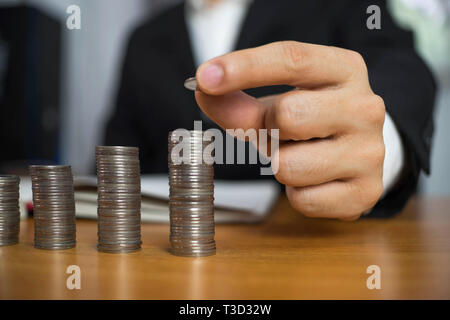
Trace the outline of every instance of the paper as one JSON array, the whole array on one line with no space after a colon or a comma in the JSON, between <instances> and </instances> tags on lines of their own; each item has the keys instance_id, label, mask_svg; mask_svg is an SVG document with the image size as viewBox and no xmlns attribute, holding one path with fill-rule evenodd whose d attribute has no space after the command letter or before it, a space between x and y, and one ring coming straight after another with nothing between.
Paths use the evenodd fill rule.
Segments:
<instances>
[{"instance_id":1,"label":"paper","mask_svg":"<svg viewBox=\"0 0 450 320\"><path fill-rule=\"evenodd\" d=\"M217 223L226 222L254 222L261 221L268 214L275 203L279 195L280 189L277 183L271 180L239 181L233 181L215 180L215 219ZM157 175L143 175L141 179L141 188L143 197L142 204L142 220L149 222L169 222L169 216L168 200L169 194L168 175L159 174ZM76 188L75 197L76 201L77 217L82 218L96 218L96 214L97 196L95 191L78 191L78 187L96 187L97 179L95 176L74 177L74 184ZM31 183L30 179L26 177L21 177L21 207L22 217L26 216L26 204L32 201Z\"/></svg>"}]
</instances>

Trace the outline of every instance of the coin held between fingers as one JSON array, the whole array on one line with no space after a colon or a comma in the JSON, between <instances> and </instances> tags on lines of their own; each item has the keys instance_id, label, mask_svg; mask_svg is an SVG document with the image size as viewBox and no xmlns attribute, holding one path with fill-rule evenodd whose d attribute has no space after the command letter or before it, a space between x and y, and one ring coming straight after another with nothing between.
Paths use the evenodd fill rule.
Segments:
<instances>
[{"instance_id":1,"label":"coin held between fingers","mask_svg":"<svg viewBox=\"0 0 450 320\"><path fill-rule=\"evenodd\" d=\"M186 79L184 83L184 87L189 90L194 91L196 91L198 89L197 82L195 77L191 77L187 79Z\"/></svg>"}]
</instances>

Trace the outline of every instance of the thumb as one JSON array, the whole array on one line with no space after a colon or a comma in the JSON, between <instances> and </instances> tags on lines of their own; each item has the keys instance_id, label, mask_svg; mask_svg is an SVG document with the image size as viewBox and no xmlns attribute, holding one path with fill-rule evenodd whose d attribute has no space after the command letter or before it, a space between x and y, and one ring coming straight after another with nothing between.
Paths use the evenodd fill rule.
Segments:
<instances>
[{"instance_id":1,"label":"thumb","mask_svg":"<svg viewBox=\"0 0 450 320\"><path fill-rule=\"evenodd\" d=\"M263 104L253 97L248 95L242 91L238 91L223 95L215 96L206 94L200 91L196 91L195 96L198 104L202 111L212 120L225 130L228 129L241 129L245 130L252 128L257 130L265 128L264 123L266 108Z\"/></svg>"}]
</instances>

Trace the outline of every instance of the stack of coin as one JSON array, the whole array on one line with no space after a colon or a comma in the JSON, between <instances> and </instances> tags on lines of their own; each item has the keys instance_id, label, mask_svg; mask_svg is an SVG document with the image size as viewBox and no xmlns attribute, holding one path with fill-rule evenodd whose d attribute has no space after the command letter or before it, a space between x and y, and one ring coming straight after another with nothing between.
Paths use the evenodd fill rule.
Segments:
<instances>
[{"instance_id":1,"label":"stack of coin","mask_svg":"<svg viewBox=\"0 0 450 320\"><path fill-rule=\"evenodd\" d=\"M49 249L53 250L74 248L76 244L76 223L74 193L73 178L70 166L58 166L36 165L30 167L30 173L32 181L34 222L35 233L34 236L34 247L42 249Z\"/></svg>"},{"instance_id":2,"label":"stack of coin","mask_svg":"<svg viewBox=\"0 0 450 320\"><path fill-rule=\"evenodd\" d=\"M16 176L6 176L0 175L0 246L12 245L18 243L18 239L20 227L19 193L19 185L20 179Z\"/></svg>"},{"instance_id":3,"label":"stack of coin","mask_svg":"<svg viewBox=\"0 0 450 320\"><path fill-rule=\"evenodd\" d=\"M213 165L205 162L202 155L205 147L212 142L203 140L203 131L183 131L190 134L184 136L180 139L180 131L169 132L169 153L168 157L170 194L169 198L170 218L170 233L171 251L174 255L185 256L206 256L215 254L216 250L214 237L215 233L214 214L214 174ZM173 149L180 143L179 147Z\"/></svg>"},{"instance_id":4,"label":"stack of coin","mask_svg":"<svg viewBox=\"0 0 450 320\"><path fill-rule=\"evenodd\" d=\"M111 146L96 146L96 153L98 186L98 250L102 252L115 253L126 253L136 251L141 248L141 194L139 152L138 148L133 147Z\"/></svg>"}]
</instances>

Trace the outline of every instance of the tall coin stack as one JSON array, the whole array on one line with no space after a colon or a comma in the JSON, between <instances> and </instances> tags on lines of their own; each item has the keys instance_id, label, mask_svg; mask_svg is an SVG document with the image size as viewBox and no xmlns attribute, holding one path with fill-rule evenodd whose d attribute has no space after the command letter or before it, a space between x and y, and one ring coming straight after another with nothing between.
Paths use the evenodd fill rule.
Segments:
<instances>
[{"instance_id":1,"label":"tall coin stack","mask_svg":"<svg viewBox=\"0 0 450 320\"><path fill-rule=\"evenodd\" d=\"M30 173L32 181L34 221L35 234L34 235L34 245L36 248L53 250L74 248L76 244L76 223L74 193L73 178L70 166L37 166L30 166Z\"/></svg>"},{"instance_id":2,"label":"tall coin stack","mask_svg":"<svg viewBox=\"0 0 450 320\"><path fill-rule=\"evenodd\" d=\"M171 251L174 255L185 256L206 256L215 254L216 250L214 237L215 233L214 214L214 174L213 165L205 163L202 156L204 148L212 142L203 141L203 131L189 131L189 137L179 138L176 131L169 133L169 153L168 157L170 194L169 198L170 216L170 233ZM180 142L181 152L172 154L172 150ZM179 158L187 160L180 163Z\"/></svg>"},{"instance_id":3,"label":"tall coin stack","mask_svg":"<svg viewBox=\"0 0 450 320\"><path fill-rule=\"evenodd\" d=\"M141 194L139 152L138 148L133 147L111 146L96 146L96 152L98 187L98 250L102 252L115 253L126 253L136 251L141 248Z\"/></svg>"},{"instance_id":4,"label":"tall coin stack","mask_svg":"<svg viewBox=\"0 0 450 320\"><path fill-rule=\"evenodd\" d=\"M0 246L4 246L17 244L19 235L20 225L19 194L19 185L20 179L16 176L6 176L0 175Z\"/></svg>"}]
</instances>

